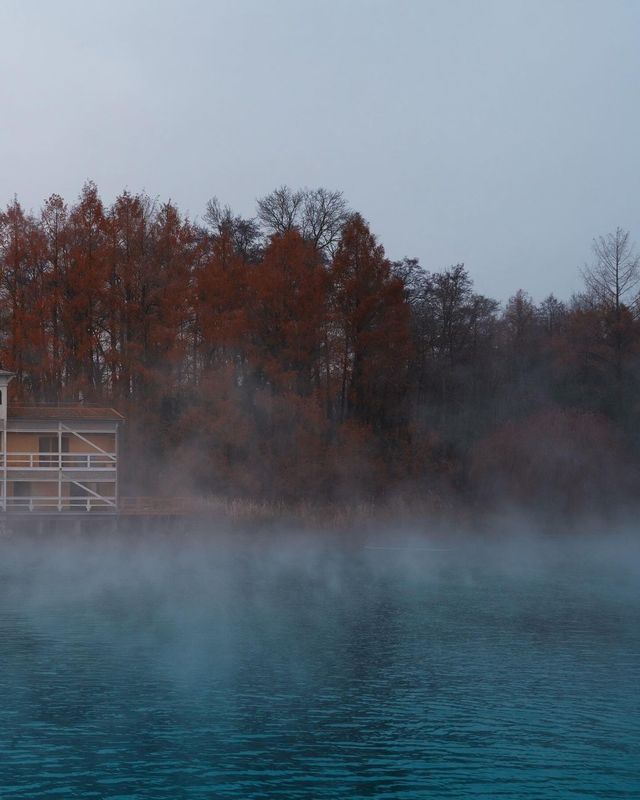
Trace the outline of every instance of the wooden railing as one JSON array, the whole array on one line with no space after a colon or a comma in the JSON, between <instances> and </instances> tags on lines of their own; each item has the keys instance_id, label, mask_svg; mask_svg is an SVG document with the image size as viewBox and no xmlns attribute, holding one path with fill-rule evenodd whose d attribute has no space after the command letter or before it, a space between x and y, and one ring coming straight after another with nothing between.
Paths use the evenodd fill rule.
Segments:
<instances>
[{"instance_id":1,"label":"wooden railing","mask_svg":"<svg viewBox=\"0 0 640 800\"><path fill-rule=\"evenodd\" d=\"M103 496L61 497L55 496L7 497L6 501L0 496L0 511L15 513L33 512L37 513L72 512L81 513L95 511L118 513L124 516L157 517L186 517L211 513L233 512L233 503L225 505L218 499L202 497L155 497L149 496L116 498L112 496Z\"/></svg>"},{"instance_id":2,"label":"wooden railing","mask_svg":"<svg viewBox=\"0 0 640 800\"><path fill-rule=\"evenodd\" d=\"M116 497L96 497L92 496L82 497L64 497L60 498L52 496L45 497L41 496L32 497L9 497L2 503L2 507L9 511L21 511L25 512L44 511L67 511L80 510L84 511L103 510L116 511Z\"/></svg>"},{"instance_id":3,"label":"wooden railing","mask_svg":"<svg viewBox=\"0 0 640 800\"><path fill-rule=\"evenodd\" d=\"M116 453L42 453L10 452L6 454L0 452L0 468L17 469L85 469L116 470Z\"/></svg>"}]
</instances>

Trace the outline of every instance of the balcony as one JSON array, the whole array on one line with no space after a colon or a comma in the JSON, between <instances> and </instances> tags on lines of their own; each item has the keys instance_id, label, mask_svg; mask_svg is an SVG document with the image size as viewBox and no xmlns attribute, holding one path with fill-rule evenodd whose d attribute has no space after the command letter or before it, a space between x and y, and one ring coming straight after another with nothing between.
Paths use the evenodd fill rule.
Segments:
<instances>
[{"instance_id":1,"label":"balcony","mask_svg":"<svg viewBox=\"0 0 640 800\"><path fill-rule=\"evenodd\" d=\"M0 498L0 506L3 511L15 513L26 512L44 513L61 512L89 512L96 511L113 513L117 511L116 498L112 496L61 497L55 496L35 496L31 497L8 497L4 500Z\"/></svg>"},{"instance_id":2,"label":"balcony","mask_svg":"<svg viewBox=\"0 0 640 800\"><path fill-rule=\"evenodd\" d=\"M31 470L50 470L54 469L116 471L116 453L47 453L10 452L6 454L0 452L0 469Z\"/></svg>"}]
</instances>

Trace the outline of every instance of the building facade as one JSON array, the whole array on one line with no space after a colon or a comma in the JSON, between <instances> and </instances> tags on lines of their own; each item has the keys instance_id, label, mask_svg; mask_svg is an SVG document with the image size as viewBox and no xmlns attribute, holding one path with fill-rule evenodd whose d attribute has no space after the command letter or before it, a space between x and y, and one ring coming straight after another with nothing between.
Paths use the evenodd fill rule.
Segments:
<instances>
[{"instance_id":1,"label":"building facade","mask_svg":"<svg viewBox=\"0 0 640 800\"><path fill-rule=\"evenodd\" d=\"M115 409L94 407L82 404L70 405L17 405L8 400L8 386L14 374L0 369L0 508L7 513L41 512L114 513L118 511L118 435L124 419Z\"/></svg>"}]
</instances>

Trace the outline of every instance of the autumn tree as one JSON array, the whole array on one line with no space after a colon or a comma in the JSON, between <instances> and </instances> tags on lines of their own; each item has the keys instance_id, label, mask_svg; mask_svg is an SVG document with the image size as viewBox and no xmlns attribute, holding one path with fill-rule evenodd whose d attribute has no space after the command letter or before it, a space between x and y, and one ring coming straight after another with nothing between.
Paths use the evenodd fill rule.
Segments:
<instances>
[{"instance_id":1,"label":"autumn tree","mask_svg":"<svg viewBox=\"0 0 640 800\"><path fill-rule=\"evenodd\" d=\"M197 369L198 375L214 366L229 365L241 366L246 344L246 328L248 267L243 255L242 248L238 247L232 228L222 224L209 242L205 252L196 266L193 285L194 297L194 343L197 353Z\"/></svg>"},{"instance_id":2,"label":"autumn tree","mask_svg":"<svg viewBox=\"0 0 640 800\"><path fill-rule=\"evenodd\" d=\"M144 363L146 385L169 395L176 394L186 382L193 380L197 366L194 359L193 342L193 310L191 289L196 265L201 257L203 244L197 230L189 221L182 218L176 206L171 203L164 203L159 208L153 220L151 261L153 265L153 276L145 301Z\"/></svg>"},{"instance_id":3,"label":"autumn tree","mask_svg":"<svg viewBox=\"0 0 640 800\"><path fill-rule=\"evenodd\" d=\"M69 245L70 241L69 230L68 209L62 197L54 193L46 201L40 213L40 227L43 236L47 269L45 292L48 301L47 310L50 337L49 352L50 358L46 389L44 393L45 399L52 400L60 397L65 382L66 352L63 325L62 323L66 296L66 285L69 262Z\"/></svg>"},{"instance_id":4,"label":"autumn tree","mask_svg":"<svg viewBox=\"0 0 640 800\"><path fill-rule=\"evenodd\" d=\"M48 298L45 276L46 267L43 237L35 219L24 212L18 200L14 200L0 215L0 299L2 303L3 326L5 331L3 346L5 367L14 370L23 383L23 388L39 395L45 382L48 362L46 320L46 306Z\"/></svg>"},{"instance_id":5,"label":"autumn tree","mask_svg":"<svg viewBox=\"0 0 640 800\"><path fill-rule=\"evenodd\" d=\"M108 346L108 337L105 333L104 316L104 302L105 280L108 268L106 248L107 242L107 225L103 205L95 185L89 181L83 188L78 201L70 211L68 223L69 246L65 285L65 299L62 319L67 379L72 396L94 399L101 391L105 368L105 351Z\"/></svg>"},{"instance_id":6,"label":"autumn tree","mask_svg":"<svg viewBox=\"0 0 640 800\"><path fill-rule=\"evenodd\" d=\"M477 292L463 263L430 273L413 257L391 263L360 214L351 214L340 191L280 188L258 201L257 218L245 218L213 198L198 223L183 216L175 205L125 191L105 205L90 181L73 204L51 194L36 217L14 200L0 214L0 365L19 374L10 391L22 399L112 403L125 413L123 481L141 491L175 490L175 463L186 480L180 489L298 500L382 496L388 491L445 492L452 487L489 503L506 495L531 509L547 498L558 513L570 513L600 497L593 507L608 508L637 489L640 371L640 262L625 231L595 240L593 265L584 268L585 291L565 304L551 295L538 304L521 289L503 307ZM602 478L601 452L611 453Z\"/></svg>"},{"instance_id":7,"label":"autumn tree","mask_svg":"<svg viewBox=\"0 0 640 800\"><path fill-rule=\"evenodd\" d=\"M112 393L119 400L128 403L138 392L143 375L142 367L149 355L147 351L149 337L147 328L152 319L149 305L157 275L156 264L153 258L153 228L156 212L153 202L146 195L132 195L125 191L115 201L107 214L107 255L108 267L106 275L105 302L108 336L105 346L105 356Z\"/></svg>"},{"instance_id":8,"label":"autumn tree","mask_svg":"<svg viewBox=\"0 0 640 800\"><path fill-rule=\"evenodd\" d=\"M377 428L383 428L399 421L408 385L408 372L411 349L410 313L402 280L393 274L391 264L361 215L355 213L345 225L331 267L333 294L332 301L335 323L334 357L340 377L337 409L340 418L354 417Z\"/></svg>"},{"instance_id":9,"label":"autumn tree","mask_svg":"<svg viewBox=\"0 0 640 800\"><path fill-rule=\"evenodd\" d=\"M248 280L249 293L247 328L250 339L249 354L262 377L277 387L285 387L303 396L321 390L324 338L323 327L328 309L328 294L329 276L315 247L293 229L281 234L275 234L266 250L261 265L250 272Z\"/></svg>"}]
</instances>

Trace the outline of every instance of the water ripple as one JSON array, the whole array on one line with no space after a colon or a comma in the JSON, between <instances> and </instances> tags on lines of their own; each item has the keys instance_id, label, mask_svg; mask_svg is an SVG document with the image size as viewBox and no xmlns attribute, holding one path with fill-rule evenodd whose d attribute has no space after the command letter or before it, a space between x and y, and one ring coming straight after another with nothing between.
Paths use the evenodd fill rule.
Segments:
<instances>
[{"instance_id":1,"label":"water ripple","mask_svg":"<svg viewBox=\"0 0 640 800\"><path fill-rule=\"evenodd\" d=\"M457 570L455 561L426 569L422 579L402 563L390 564L386 553L316 555L315 571L293 559L274 568L257 549L200 565L200 558L150 569L139 550L132 564L115 560L99 568L83 559L46 568L39 560L16 558L5 567L0 590L0 793L2 800L93 798L116 800L242 798L340 799L375 798L639 798L640 790L640 598L636 581L624 572L607 581L592 564L571 573L553 566L525 577L491 570L485 563Z\"/></svg>"}]
</instances>

